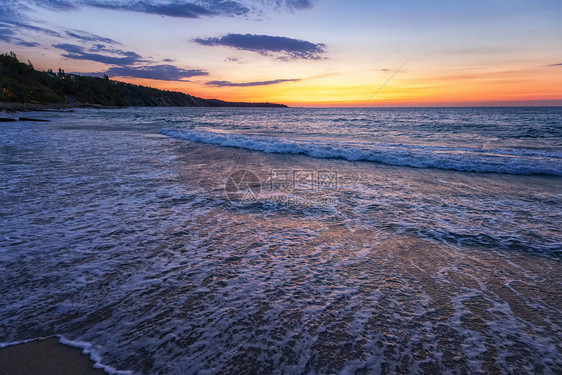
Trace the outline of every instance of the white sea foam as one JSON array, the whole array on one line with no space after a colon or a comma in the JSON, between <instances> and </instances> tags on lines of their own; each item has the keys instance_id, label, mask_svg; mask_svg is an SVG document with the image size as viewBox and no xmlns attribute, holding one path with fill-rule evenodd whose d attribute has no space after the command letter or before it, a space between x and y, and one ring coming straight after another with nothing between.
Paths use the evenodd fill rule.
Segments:
<instances>
[{"instance_id":1,"label":"white sea foam","mask_svg":"<svg viewBox=\"0 0 562 375\"><path fill-rule=\"evenodd\" d=\"M262 204L234 208L226 199L222 185L233 168L329 168L338 162L326 159L277 157L179 141L167 137L146 137L162 129L161 114L147 130L140 133L129 114L159 112L154 109L129 109L91 113L93 117L108 113L94 125L86 117L82 129L67 129L54 123L40 127L15 127L0 129L2 156L0 187L2 225L0 229L0 301L0 338L7 342L41 336L63 335L67 343L86 349L99 366L109 364L105 371L130 369L136 373L188 374L253 372L274 374L348 372L466 373L471 371L560 373L560 310L555 291L560 284L560 262L547 256L560 252L560 179L515 177L400 168L374 168L370 163L348 163L342 184L333 193L339 204L318 209L305 201L283 208ZM272 136L258 145L265 151L289 149L328 153L328 145L338 152L375 152L379 146L391 155L398 148L430 158L473 157L469 148L408 145L408 141L386 143L282 141ZM529 147L522 159L555 160L557 154L537 154ZM240 128L266 121L224 117ZM225 140L237 148L240 140L230 135L237 130L222 129ZM242 138L253 148L261 137L245 134ZM510 159L519 160L519 154L504 143L494 148L517 154ZM284 138L302 137L299 132L285 129ZM215 112L204 109L205 120L211 121ZM271 120L278 125L291 116ZM303 192L305 199L317 192Z\"/></svg>"},{"instance_id":2,"label":"white sea foam","mask_svg":"<svg viewBox=\"0 0 562 375\"><path fill-rule=\"evenodd\" d=\"M118 370L113 367L106 365L102 363L102 359L97 350L96 351L96 346L90 343L81 341L75 341L67 339L63 335L58 335L60 343L65 345L82 349L82 353L88 355L93 362L94 360L94 367L96 368L103 369L107 373L111 375L127 375L132 374L132 371L128 371Z\"/></svg>"},{"instance_id":3,"label":"white sea foam","mask_svg":"<svg viewBox=\"0 0 562 375\"><path fill-rule=\"evenodd\" d=\"M193 130L164 129L159 133L178 139L272 153L299 154L320 158L344 159L351 161L367 161L399 166L405 166L419 168L432 168L472 172L488 172L521 175L543 175L562 176L562 153L521 149L477 149L462 147L408 145L410 144L367 143L336 141L313 141L300 139L278 138L245 135Z\"/></svg>"}]
</instances>

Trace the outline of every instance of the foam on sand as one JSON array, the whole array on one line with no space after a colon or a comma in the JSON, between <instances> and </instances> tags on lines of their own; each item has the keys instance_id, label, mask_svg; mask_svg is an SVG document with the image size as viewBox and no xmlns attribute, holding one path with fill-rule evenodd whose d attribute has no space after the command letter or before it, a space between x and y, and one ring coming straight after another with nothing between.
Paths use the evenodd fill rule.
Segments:
<instances>
[{"instance_id":1,"label":"foam on sand","mask_svg":"<svg viewBox=\"0 0 562 375\"><path fill-rule=\"evenodd\" d=\"M0 343L0 367L3 373L9 374L24 373L29 375L40 374L77 374L100 375L104 373L114 375L122 375L132 373L127 371L119 371L110 366L104 365L92 344L84 342L71 341L60 335L53 337L35 339L13 342ZM83 349L81 351L73 348Z\"/></svg>"}]
</instances>

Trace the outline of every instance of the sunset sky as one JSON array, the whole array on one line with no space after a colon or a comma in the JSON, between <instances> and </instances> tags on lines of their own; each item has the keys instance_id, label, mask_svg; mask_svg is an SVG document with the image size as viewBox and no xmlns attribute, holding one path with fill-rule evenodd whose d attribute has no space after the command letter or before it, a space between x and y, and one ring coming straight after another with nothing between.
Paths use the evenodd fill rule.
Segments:
<instances>
[{"instance_id":1,"label":"sunset sky","mask_svg":"<svg viewBox=\"0 0 562 375\"><path fill-rule=\"evenodd\" d=\"M67 72L101 75L106 74L113 79L210 98L239 101L277 102L295 106L415 106L470 105L562 105L562 0L481 0L465 1L443 0L387 0L381 1L299 0L3 0L0 12L0 52L14 51L21 60L29 60L40 70L63 68Z\"/></svg>"}]
</instances>

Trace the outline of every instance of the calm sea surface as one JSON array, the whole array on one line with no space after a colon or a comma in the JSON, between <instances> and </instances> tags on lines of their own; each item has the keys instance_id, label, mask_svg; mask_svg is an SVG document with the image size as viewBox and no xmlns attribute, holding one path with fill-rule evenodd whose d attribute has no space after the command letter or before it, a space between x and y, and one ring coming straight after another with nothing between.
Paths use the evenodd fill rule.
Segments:
<instances>
[{"instance_id":1,"label":"calm sea surface","mask_svg":"<svg viewBox=\"0 0 562 375\"><path fill-rule=\"evenodd\" d=\"M562 108L362 109L279 109L133 108L113 110L77 110L72 113L32 113L25 116L51 119L48 123L17 122L0 124L0 344L58 335L64 343L84 347L109 372L185 374L253 373L257 374L398 373L562 373Z\"/></svg>"}]
</instances>

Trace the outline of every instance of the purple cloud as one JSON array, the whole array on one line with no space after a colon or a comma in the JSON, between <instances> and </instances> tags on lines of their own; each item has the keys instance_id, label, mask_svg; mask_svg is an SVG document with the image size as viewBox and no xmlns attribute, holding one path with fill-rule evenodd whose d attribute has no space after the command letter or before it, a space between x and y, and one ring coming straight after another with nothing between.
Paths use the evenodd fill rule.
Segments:
<instances>
[{"instance_id":1,"label":"purple cloud","mask_svg":"<svg viewBox=\"0 0 562 375\"><path fill-rule=\"evenodd\" d=\"M283 60L292 59L322 59L321 55L325 52L325 45L320 43L313 43L308 41L278 36L261 35L251 34L230 34L217 38L196 38L194 42L207 46L224 46L258 53L265 56L273 55Z\"/></svg>"},{"instance_id":2,"label":"purple cloud","mask_svg":"<svg viewBox=\"0 0 562 375\"><path fill-rule=\"evenodd\" d=\"M109 76L114 76L160 80L171 81L184 81L188 78L195 76L203 76L208 75L207 71L200 69L185 69L170 65L149 65L151 66L128 67L113 67L109 69L104 73L99 74L105 74Z\"/></svg>"},{"instance_id":3,"label":"purple cloud","mask_svg":"<svg viewBox=\"0 0 562 375\"><path fill-rule=\"evenodd\" d=\"M112 65L132 65L144 61L140 55L132 51L112 50L105 49L105 47L100 44L96 46L97 48L85 50L85 48L78 45L66 43L60 43L52 46L67 52L61 55L69 59L82 60L86 60L99 62ZM107 53L105 54L97 53L100 51Z\"/></svg>"},{"instance_id":4,"label":"purple cloud","mask_svg":"<svg viewBox=\"0 0 562 375\"><path fill-rule=\"evenodd\" d=\"M206 83L206 85L218 87L244 87L261 86L272 85L287 82L296 82L302 79L277 79L275 80L250 82L236 83L228 81L210 81Z\"/></svg>"},{"instance_id":5,"label":"purple cloud","mask_svg":"<svg viewBox=\"0 0 562 375\"><path fill-rule=\"evenodd\" d=\"M193 18L222 15L231 16L243 16L252 12L260 14L262 8L278 9L282 8L294 11L307 9L312 7L312 0L263 0L255 4L250 7L246 5L249 1L225 0L196 0L192 1L178 0L169 0L165 2L156 0L28 0L39 6L45 8L57 10L73 10L82 7L91 7L144 13L170 17ZM6 0L13 2L13 0Z\"/></svg>"},{"instance_id":6,"label":"purple cloud","mask_svg":"<svg viewBox=\"0 0 562 375\"><path fill-rule=\"evenodd\" d=\"M72 38L85 42L94 42L110 44L122 44L110 38L102 37L98 35L76 30L67 30L66 35Z\"/></svg>"}]
</instances>

